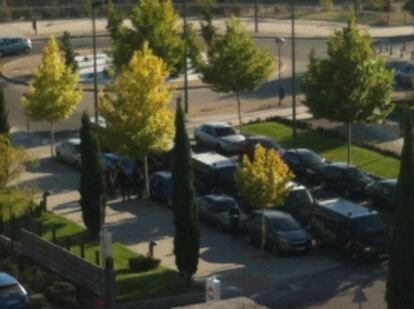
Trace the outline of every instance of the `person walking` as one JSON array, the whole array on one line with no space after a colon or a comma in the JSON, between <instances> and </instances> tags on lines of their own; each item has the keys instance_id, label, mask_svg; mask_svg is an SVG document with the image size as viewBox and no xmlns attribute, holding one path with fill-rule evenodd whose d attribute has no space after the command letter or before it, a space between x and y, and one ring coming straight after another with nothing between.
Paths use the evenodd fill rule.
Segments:
<instances>
[{"instance_id":1,"label":"person walking","mask_svg":"<svg viewBox=\"0 0 414 309\"><path fill-rule=\"evenodd\" d=\"M234 239L237 239L238 237L239 232L239 228L240 210L239 209L235 204L230 210L229 212L231 229L232 234Z\"/></svg>"},{"instance_id":2,"label":"person walking","mask_svg":"<svg viewBox=\"0 0 414 309\"><path fill-rule=\"evenodd\" d=\"M130 199L130 194L129 181L128 177L129 178L126 172L123 168L121 164L119 164L118 167L118 183L121 190L122 199L122 203L126 201L126 198Z\"/></svg>"}]
</instances>

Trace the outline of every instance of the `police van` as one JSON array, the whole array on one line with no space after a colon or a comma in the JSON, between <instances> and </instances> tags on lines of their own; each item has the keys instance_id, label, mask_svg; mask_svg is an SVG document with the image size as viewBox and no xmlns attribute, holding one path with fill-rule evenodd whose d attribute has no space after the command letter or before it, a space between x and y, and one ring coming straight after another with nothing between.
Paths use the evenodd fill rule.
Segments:
<instances>
[{"instance_id":1,"label":"police van","mask_svg":"<svg viewBox=\"0 0 414 309\"><path fill-rule=\"evenodd\" d=\"M237 161L226 157L214 152L207 152L203 153L192 154L192 158L194 175L194 181L196 190L199 195L214 193L223 193L235 197L237 194L237 190L234 178L234 174L237 167Z\"/></svg>"},{"instance_id":2,"label":"police van","mask_svg":"<svg viewBox=\"0 0 414 309\"><path fill-rule=\"evenodd\" d=\"M314 206L311 224L311 231L317 243L321 244L325 243L342 248L354 259L367 258L383 258L387 256L390 237L389 229L378 212L342 198L337 198L317 202Z\"/></svg>"}]
</instances>

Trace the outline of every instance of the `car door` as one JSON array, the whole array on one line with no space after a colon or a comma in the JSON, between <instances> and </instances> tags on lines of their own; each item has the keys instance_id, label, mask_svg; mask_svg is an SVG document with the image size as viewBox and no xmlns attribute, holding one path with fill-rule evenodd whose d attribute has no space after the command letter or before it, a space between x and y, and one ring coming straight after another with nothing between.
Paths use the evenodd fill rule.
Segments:
<instances>
[{"instance_id":1,"label":"car door","mask_svg":"<svg viewBox=\"0 0 414 309\"><path fill-rule=\"evenodd\" d=\"M210 126L207 127L208 138L208 142L210 147L216 148L216 147L219 142L216 132L214 128Z\"/></svg>"},{"instance_id":2,"label":"car door","mask_svg":"<svg viewBox=\"0 0 414 309\"><path fill-rule=\"evenodd\" d=\"M8 40L7 49L8 54L15 54L20 52L20 48L19 41L21 41L17 38L12 38Z\"/></svg>"}]
</instances>

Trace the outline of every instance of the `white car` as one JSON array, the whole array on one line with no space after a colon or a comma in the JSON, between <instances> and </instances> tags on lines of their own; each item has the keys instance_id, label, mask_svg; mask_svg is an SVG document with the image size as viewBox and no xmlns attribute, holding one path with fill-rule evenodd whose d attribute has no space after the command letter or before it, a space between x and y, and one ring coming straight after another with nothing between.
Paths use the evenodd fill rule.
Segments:
<instances>
[{"instance_id":1,"label":"white car","mask_svg":"<svg viewBox=\"0 0 414 309\"><path fill-rule=\"evenodd\" d=\"M58 160L64 162L77 168L80 168L81 162L80 145L81 141L77 138L72 138L74 139L69 139L56 146L56 156Z\"/></svg>"},{"instance_id":2,"label":"white car","mask_svg":"<svg viewBox=\"0 0 414 309\"><path fill-rule=\"evenodd\" d=\"M215 149L222 152L237 152L240 150L241 142L245 141L245 136L237 133L228 123L224 122L211 122L202 124L194 130L194 136L197 142L204 145Z\"/></svg>"}]
</instances>

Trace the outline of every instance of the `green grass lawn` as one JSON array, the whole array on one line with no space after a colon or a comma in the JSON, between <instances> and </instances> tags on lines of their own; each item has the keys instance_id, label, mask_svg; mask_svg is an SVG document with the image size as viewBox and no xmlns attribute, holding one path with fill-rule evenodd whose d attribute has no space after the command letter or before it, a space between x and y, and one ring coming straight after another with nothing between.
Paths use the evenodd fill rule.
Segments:
<instances>
[{"instance_id":1,"label":"green grass lawn","mask_svg":"<svg viewBox=\"0 0 414 309\"><path fill-rule=\"evenodd\" d=\"M328 160L342 161L346 161L346 142L338 138L331 138L311 130L297 130L297 145L300 147L309 148L320 154ZM352 162L353 164L370 173L387 178L395 178L398 174L400 161L394 158L385 156L377 152L365 149L357 146L352 146ZM292 129L285 125L275 122L264 122L255 124L247 125L243 128L244 133L249 133L266 135L273 138L286 147L292 147L292 141L291 135Z\"/></svg>"},{"instance_id":2,"label":"green grass lawn","mask_svg":"<svg viewBox=\"0 0 414 309\"><path fill-rule=\"evenodd\" d=\"M128 259L138 255L119 243L113 243L113 254L115 267L117 274L116 278L118 293L118 300L123 301L127 301L181 294L197 289L198 287L188 287L185 282L177 272L162 266L146 272L136 273L129 270L128 265ZM80 244L83 243L85 248L85 259L92 263L95 263L95 252L100 248L98 240L92 238L86 230L82 226L50 212L42 215L40 219L42 223L42 237L48 240L52 241L52 229L56 230L57 244L65 246L66 242L65 237L70 235L71 243L71 252L80 255ZM24 226L28 229L39 233L39 226L33 220L25 220L23 216L19 221L19 226Z\"/></svg>"}]
</instances>

